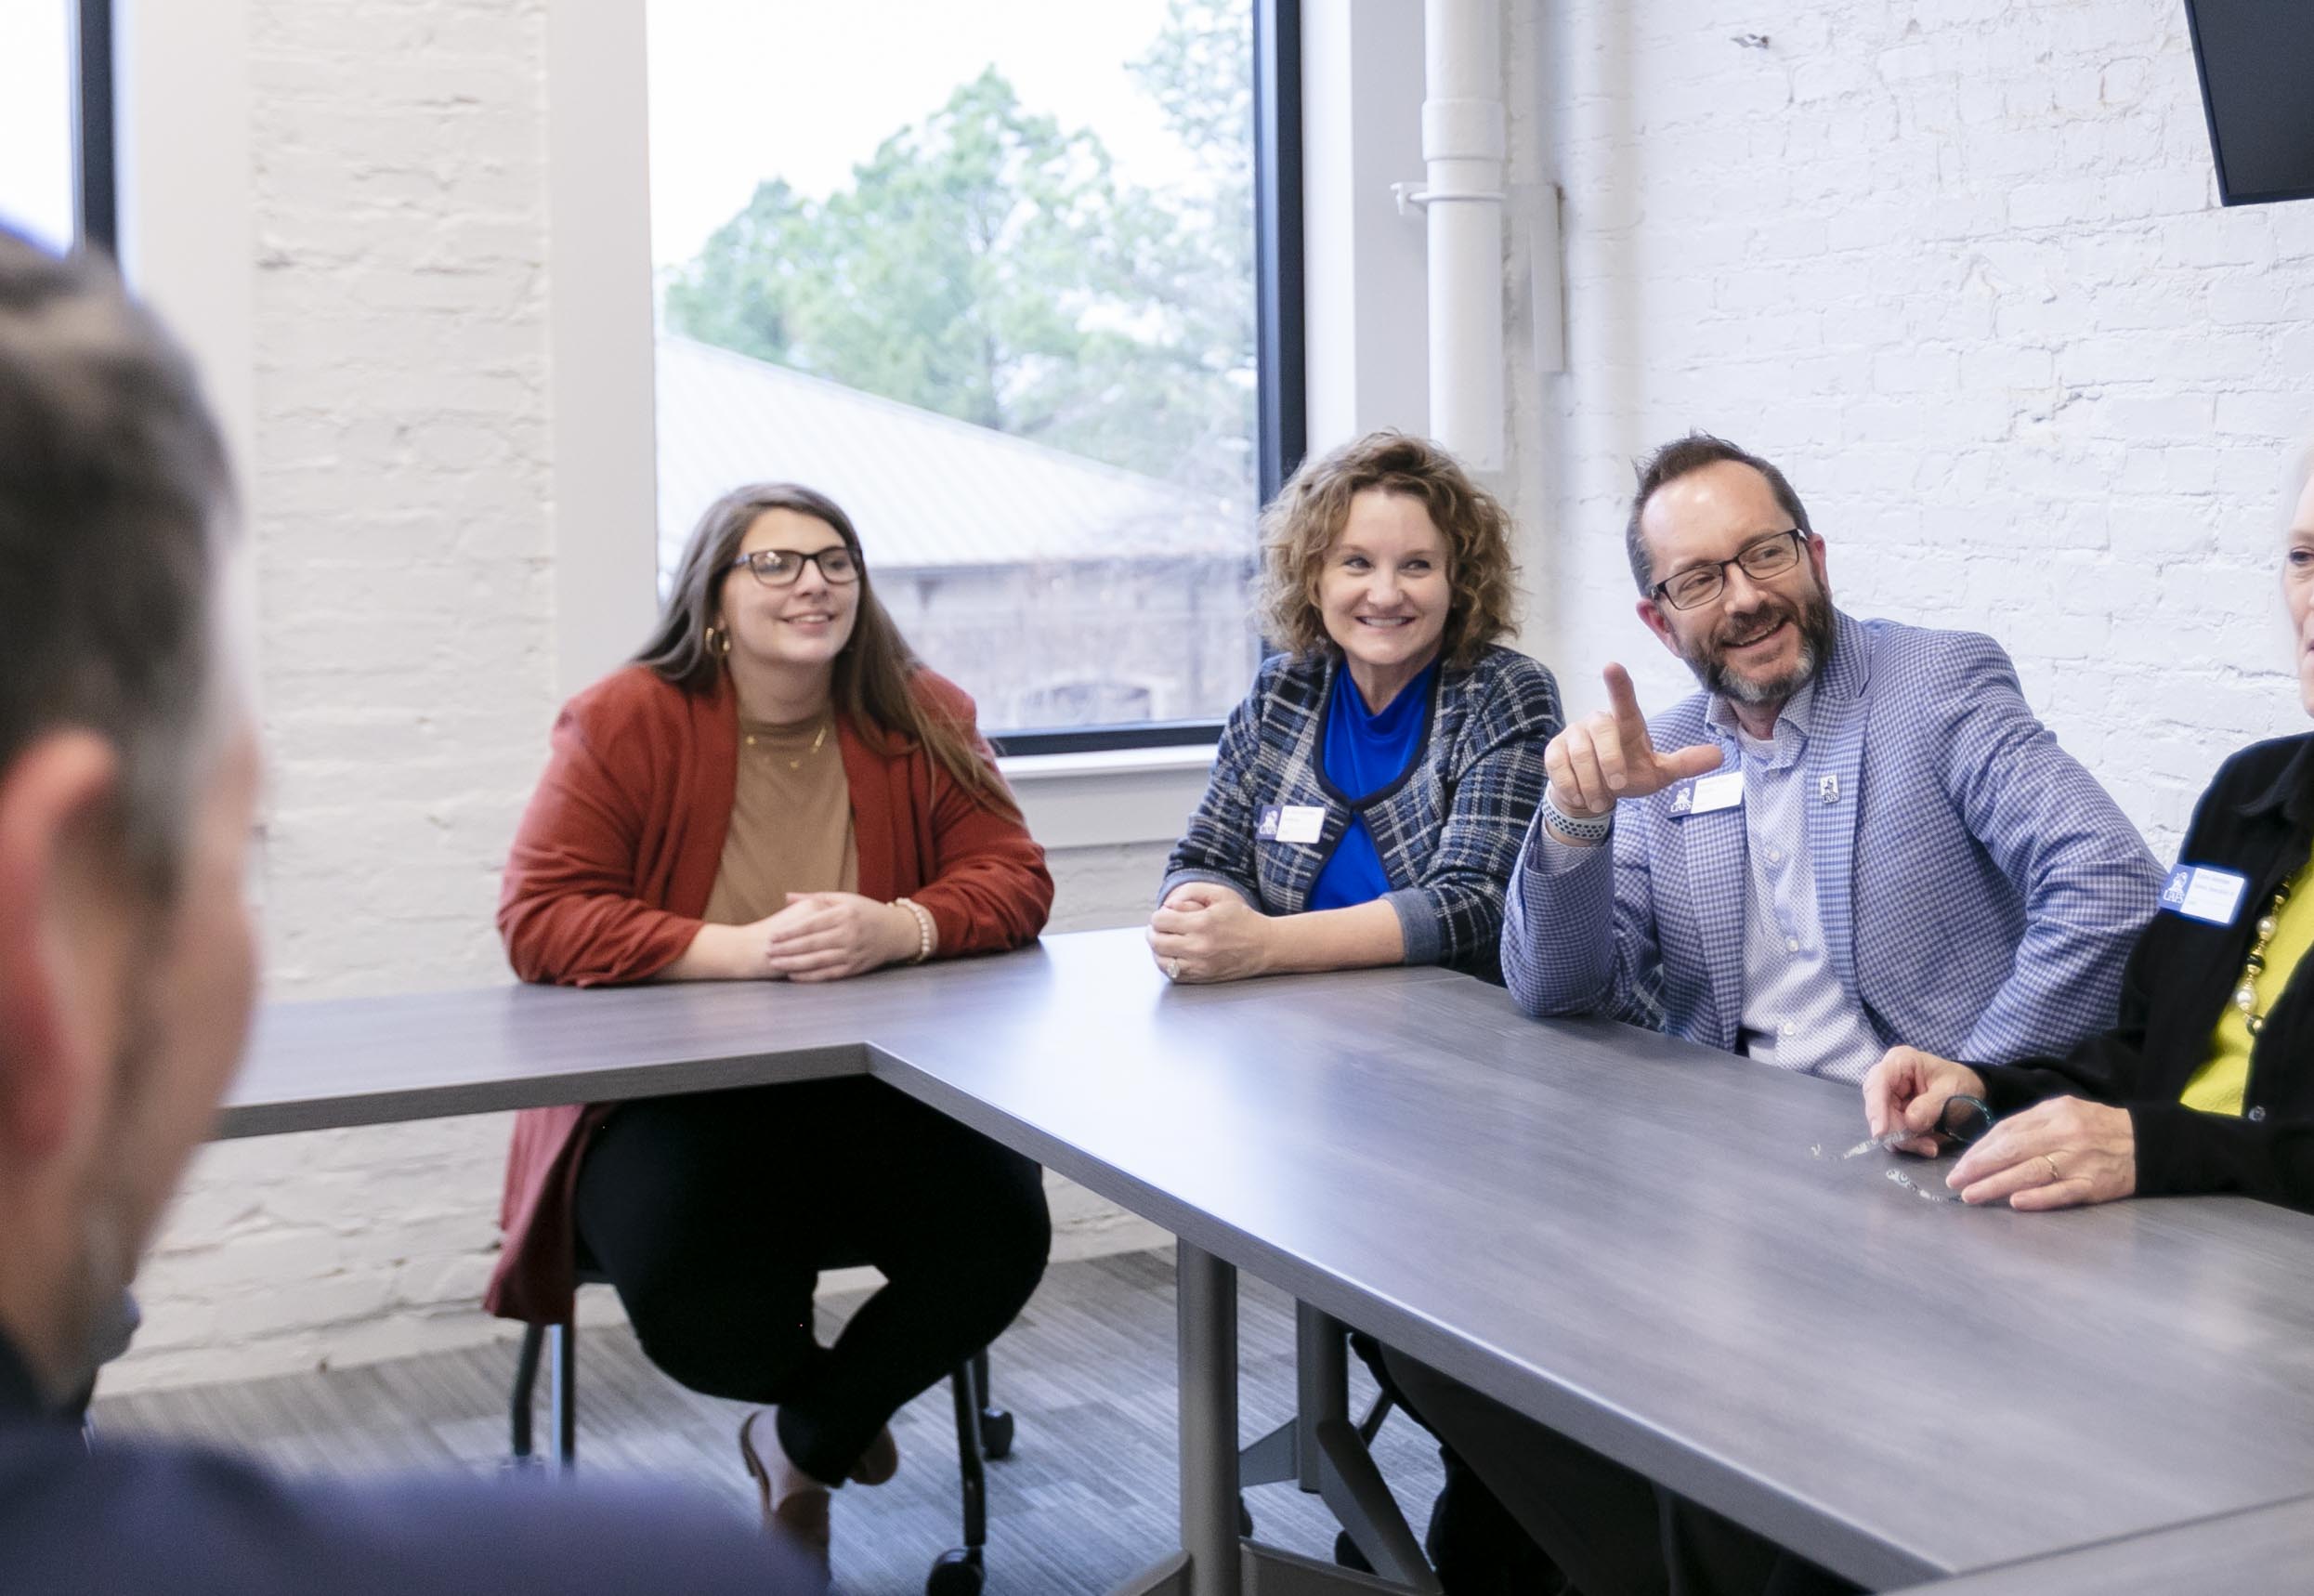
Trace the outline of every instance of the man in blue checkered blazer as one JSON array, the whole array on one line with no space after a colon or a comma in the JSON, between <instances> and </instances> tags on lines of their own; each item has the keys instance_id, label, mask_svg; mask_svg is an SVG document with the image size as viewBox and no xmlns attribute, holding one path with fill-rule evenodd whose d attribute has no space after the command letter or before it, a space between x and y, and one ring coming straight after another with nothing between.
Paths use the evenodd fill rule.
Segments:
<instances>
[{"instance_id":1,"label":"man in blue checkered blazer","mask_svg":"<svg viewBox=\"0 0 2314 1596\"><path fill-rule=\"evenodd\" d=\"M1722 440L1698 435L1668 444L1643 465L1626 535L1645 622L1706 688L1648 724L1619 665L1605 670L1613 707L1563 730L1546 750L1547 791L1506 894L1501 967L1515 1000L1533 1015L1605 1014L1787 1068L1854 1081L1897 1042L1974 1062L2057 1055L2113 1021L2124 960L2164 881L2136 830L2028 709L2008 658L1989 637L1851 619L1831 607L1823 543L1780 471ZM1393 1350L1388 1368L1415 1405L1581 1590L1677 1589L1722 1596L1850 1591L1856 1588Z\"/></svg>"},{"instance_id":2,"label":"man in blue checkered blazer","mask_svg":"<svg viewBox=\"0 0 2314 1596\"><path fill-rule=\"evenodd\" d=\"M1978 1062L2052 1055L2111 1023L2123 960L2153 907L2163 876L2141 838L2101 787L2034 718L2004 650L1986 636L1851 619L1830 605L1824 543L1780 471L1720 440L1698 436L1670 443L1644 466L1628 532L1642 621L1693 668L1706 689L1646 724L1620 666L1606 670L1613 708L1566 729L1547 752L1549 785L1507 895L1502 962L1509 989L1533 1015L1603 1014L1830 1079L1858 1081L1886 1048L1901 1042Z\"/></svg>"}]
</instances>

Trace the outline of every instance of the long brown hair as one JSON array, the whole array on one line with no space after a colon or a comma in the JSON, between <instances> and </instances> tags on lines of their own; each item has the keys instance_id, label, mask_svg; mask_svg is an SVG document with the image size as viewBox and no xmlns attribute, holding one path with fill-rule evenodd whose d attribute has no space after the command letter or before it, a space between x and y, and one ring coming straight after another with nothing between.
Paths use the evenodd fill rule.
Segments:
<instances>
[{"instance_id":1,"label":"long brown hair","mask_svg":"<svg viewBox=\"0 0 2314 1596\"><path fill-rule=\"evenodd\" d=\"M888 749L895 739L923 748L933 761L984 807L1016 818L1018 807L975 737L913 689L912 678L923 666L875 595L860 540L851 520L830 498L793 482L744 485L723 495L701 514L676 569L657 628L634 661L690 693L713 691L723 666L707 638L716 616L720 589L748 530L764 512L785 509L821 520L840 536L860 571L854 629L833 663L831 694L836 710Z\"/></svg>"}]
</instances>

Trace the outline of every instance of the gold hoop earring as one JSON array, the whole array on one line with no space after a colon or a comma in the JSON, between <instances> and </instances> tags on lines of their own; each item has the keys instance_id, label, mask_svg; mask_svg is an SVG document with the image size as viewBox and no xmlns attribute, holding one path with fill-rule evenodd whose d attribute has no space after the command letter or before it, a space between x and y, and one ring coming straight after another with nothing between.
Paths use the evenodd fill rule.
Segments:
<instances>
[{"instance_id":1,"label":"gold hoop earring","mask_svg":"<svg viewBox=\"0 0 2314 1596\"><path fill-rule=\"evenodd\" d=\"M710 625L705 632L703 641L708 651L717 659L726 659L731 651L732 642L729 634L717 626Z\"/></svg>"}]
</instances>

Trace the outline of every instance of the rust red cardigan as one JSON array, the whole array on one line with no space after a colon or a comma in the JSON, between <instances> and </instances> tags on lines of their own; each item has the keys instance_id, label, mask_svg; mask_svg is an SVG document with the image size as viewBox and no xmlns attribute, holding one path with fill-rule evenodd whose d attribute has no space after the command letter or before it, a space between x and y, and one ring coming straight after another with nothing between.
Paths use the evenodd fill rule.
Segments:
<instances>
[{"instance_id":1,"label":"rust red cardigan","mask_svg":"<svg viewBox=\"0 0 2314 1596\"><path fill-rule=\"evenodd\" d=\"M548 765L519 826L503 876L498 922L515 974L527 981L591 986L647 980L678 957L695 937L719 867L737 784L737 700L725 676L713 693L690 694L639 666L627 666L574 698L556 720ZM836 727L854 813L859 893L881 900L909 895L935 919L940 957L1008 949L1033 941L1048 918L1053 889L1041 852L1022 823L983 808L912 742L891 745L840 716ZM606 1105L527 1110L516 1116L501 1215L505 1242L485 1300L492 1314L543 1323L567 1318L573 1304L574 1240L570 1208L583 1140L610 1112ZM968 695L928 670L916 678L920 696L969 729L974 710Z\"/></svg>"}]
</instances>

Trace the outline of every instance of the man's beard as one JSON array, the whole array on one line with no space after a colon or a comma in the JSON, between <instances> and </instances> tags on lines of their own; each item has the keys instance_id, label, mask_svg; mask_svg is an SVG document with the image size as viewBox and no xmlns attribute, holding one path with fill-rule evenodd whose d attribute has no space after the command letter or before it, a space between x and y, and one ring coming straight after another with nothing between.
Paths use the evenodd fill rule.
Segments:
<instances>
[{"instance_id":1,"label":"man's beard","mask_svg":"<svg viewBox=\"0 0 2314 1596\"><path fill-rule=\"evenodd\" d=\"M1781 703L1813 680L1829 656L1835 634L1835 621L1828 597L1819 587L1798 601L1766 595L1757 610L1724 624L1684 658L1705 689L1737 703L1754 706ZM1798 657L1790 669L1771 677L1746 677L1729 666L1725 656L1732 644L1745 637L1755 638L1788 620L1801 634Z\"/></svg>"}]
</instances>

